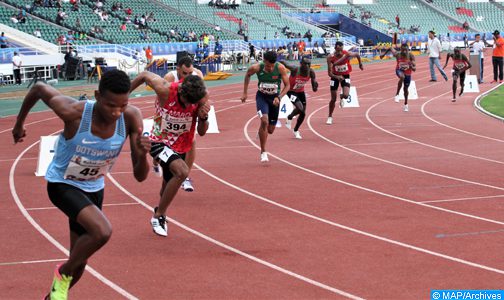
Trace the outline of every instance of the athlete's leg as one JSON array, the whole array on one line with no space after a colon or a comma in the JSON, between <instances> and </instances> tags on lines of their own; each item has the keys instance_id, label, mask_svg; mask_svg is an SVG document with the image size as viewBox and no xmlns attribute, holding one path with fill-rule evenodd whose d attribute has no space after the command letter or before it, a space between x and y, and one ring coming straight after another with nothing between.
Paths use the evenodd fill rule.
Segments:
<instances>
[{"instance_id":1,"label":"athlete's leg","mask_svg":"<svg viewBox=\"0 0 504 300\"><path fill-rule=\"evenodd\" d=\"M301 101L296 101L294 104L299 112L299 116L300 115L296 123L296 125L294 129L294 131L299 131L299 129L305 118L305 114L306 108Z\"/></svg>"},{"instance_id":2,"label":"athlete's leg","mask_svg":"<svg viewBox=\"0 0 504 300\"><path fill-rule=\"evenodd\" d=\"M189 169L189 171L191 170L195 160L196 154L196 140L194 139L192 143L192 146L190 150L186 153L185 162Z\"/></svg>"},{"instance_id":3,"label":"athlete's leg","mask_svg":"<svg viewBox=\"0 0 504 300\"><path fill-rule=\"evenodd\" d=\"M337 100L337 90L332 90L330 91L331 97L329 104L329 113L328 117L332 117L336 104L335 104Z\"/></svg>"},{"instance_id":4,"label":"athlete's leg","mask_svg":"<svg viewBox=\"0 0 504 300\"><path fill-rule=\"evenodd\" d=\"M189 169L187 165L183 159L178 158L168 162L169 174L163 175L164 177L163 184L165 184L165 187L160 198L160 200L157 211L155 212L154 217L157 218L164 216L168 207L173 200L181 185L189 173Z\"/></svg>"},{"instance_id":5,"label":"athlete's leg","mask_svg":"<svg viewBox=\"0 0 504 300\"><path fill-rule=\"evenodd\" d=\"M459 78L461 90L459 94L459 96L462 96L463 92L464 94L465 81L465 77L466 73L464 72L463 71L460 75L460 80Z\"/></svg>"},{"instance_id":6,"label":"athlete's leg","mask_svg":"<svg viewBox=\"0 0 504 300\"><path fill-rule=\"evenodd\" d=\"M260 119L260 126L258 132L259 137L260 141L261 153L266 151L266 144L268 135L269 127L269 119L267 114L264 114Z\"/></svg>"},{"instance_id":7,"label":"athlete's leg","mask_svg":"<svg viewBox=\"0 0 504 300\"><path fill-rule=\"evenodd\" d=\"M457 99L456 98L457 85L459 77L459 74L456 70L453 74L453 82L452 86L453 100Z\"/></svg>"},{"instance_id":8,"label":"athlete's leg","mask_svg":"<svg viewBox=\"0 0 504 300\"><path fill-rule=\"evenodd\" d=\"M63 274L73 276L78 275L79 278L82 274L83 268L87 263L87 259L93 255L98 250L107 243L112 233L112 227L108 220L99 208L94 205L88 205L79 212L76 219L77 223L83 227L86 232L75 239L73 245L69 258L60 268L60 274Z\"/></svg>"}]
</instances>

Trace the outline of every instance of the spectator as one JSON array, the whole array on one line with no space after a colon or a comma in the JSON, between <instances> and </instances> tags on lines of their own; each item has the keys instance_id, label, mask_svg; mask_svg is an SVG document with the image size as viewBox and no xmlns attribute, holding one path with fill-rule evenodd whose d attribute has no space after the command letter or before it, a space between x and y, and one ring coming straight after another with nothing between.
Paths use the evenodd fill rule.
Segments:
<instances>
[{"instance_id":1,"label":"spectator","mask_svg":"<svg viewBox=\"0 0 504 300\"><path fill-rule=\"evenodd\" d=\"M218 38L215 43L214 54L217 55L221 55L223 50L223 46L220 44Z\"/></svg>"},{"instance_id":2,"label":"spectator","mask_svg":"<svg viewBox=\"0 0 504 300\"><path fill-rule=\"evenodd\" d=\"M395 20L397 24L397 28L400 28L400 18L398 14L397 14L395 18Z\"/></svg>"},{"instance_id":3,"label":"spectator","mask_svg":"<svg viewBox=\"0 0 504 300\"><path fill-rule=\"evenodd\" d=\"M124 21L120 27L120 30L124 32L127 30L126 24Z\"/></svg>"},{"instance_id":4,"label":"spectator","mask_svg":"<svg viewBox=\"0 0 504 300\"><path fill-rule=\"evenodd\" d=\"M475 40L471 45L471 52L476 53L474 54L479 54L481 59L480 64L480 75L478 79L478 83L483 83L484 63L484 50L486 46L487 42L481 41L481 37L480 33L475 35Z\"/></svg>"},{"instance_id":5,"label":"spectator","mask_svg":"<svg viewBox=\"0 0 504 300\"><path fill-rule=\"evenodd\" d=\"M309 30L305 33L304 38L307 38L309 43L310 42L312 41L312 36L313 36L311 32L311 30Z\"/></svg>"},{"instance_id":6,"label":"spectator","mask_svg":"<svg viewBox=\"0 0 504 300\"><path fill-rule=\"evenodd\" d=\"M250 5L254 4L254 1L252 0L246 0L246 3Z\"/></svg>"},{"instance_id":7,"label":"spectator","mask_svg":"<svg viewBox=\"0 0 504 300\"><path fill-rule=\"evenodd\" d=\"M466 20L463 24L463 26L462 26L464 30L469 30L469 25L467 21Z\"/></svg>"},{"instance_id":8,"label":"spectator","mask_svg":"<svg viewBox=\"0 0 504 300\"><path fill-rule=\"evenodd\" d=\"M19 52L14 52L14 55L12 59L13 69L14 76L16 85L21 85L21 82L20 69L22 65L22 61L18 53Z\"/></svg>"},{"instance_id":9,"label":"spectator","mask_svg":"<svg viewBox=\"0 0 504 300\"><path fill-rule=\"evenodd\" d=\"M214 29L216 30L214 31L221 31L221 27L218 25L216 25Z\"/></svg>"},{"instance_id":10,"label":"spectator","mask_svg":"<svg viewBox=\"0 0 504 300\"><path fill-rule=\"evenodd\" d=\"M40 29L38 28L34 30L33 35L38 38L42 38Z\"/></svg>"},{"instance_id":11,"label":"spectator","mask_svg":"<svg viewBox=\"0 0 504 300\"><path fill-rule=\"evenodd\" d=\"M499 83L503 83L504 75L503 76L504 53L504 38L502 37L501 36L499 31L495 30L493 34L494 46L492 58L493 70L494 79L491 83L496 83L498 78L499 79Z\"/></svg>"},{"instance_id":12,"label":"spectator","mask_svg":"<svg viewBox=\"0 0 504 300\"><path fill-rule=\"evenodd\" d=\"M464 34L463 39L464 44L464 48L468 48L469 47L468 38L467 34Z\"/></svg>"},{"instance_id":13,"label":"spectator","mask_svg":"<svg viewBox=\"0 0 504 300\"><path fill-rule=\"evenodd\" d=\"M132 15L132 10L129 6L125 11L126 14L130 16Z\"/></svg>"},{"instance_id":14,"label":"spectator","mask_svg":"<svg viewBox=\"0 0 504 300\"><path fill-rule=\"evenodd\" d=\"M82 28L81 26L81 22L79 17L77 17L75 23L75 25L76 29L80 29Z\"/></svg>"},{"instance_id":15,"label":"spectator","mask_svg":"<svg viewBox=\"0 0 504 300\"><path fill-rule=\"evenodd\" d=\"M8 40L5 36L5 34L3 31L0 35L0 48L8 48Z\"/></svg>"},{"instance_id":16,"label":"spectator","mask_svg":"<svg viewBox=\"0 0 504 300\"><path fill-rule=\"evenodd\" d=\"M427 49L428 47L429 59L429 65L431 78L430 82L436 82L437 78L435 72L434 67L435 65L443 77L447 82L448 78L446 74L443 70L440 64L441 54L442 49L441 44L439 40L436 36L434 31L429 31L429 39Z\"/></svg>"},{"instance_id":17,"label":"spectator","mask_svg":"<svg viewBox=\"0 0 504 300\"><path fill-rule=\"evenodd\" d=\"M208 44L204 44L203 49L203 59L204 59L208 58L209 54L209 46Z\"/></svg>"},{"instance_id":18,"label":"spectator","mask_svg":"<svg viewBox=\"0 0 504 300\"><path fill-rule=\"evenodd\" d=\"M152 49L148 46L145 52L146 57L147 61L147 63L151 63L153 60L153 54Z\"/></svg>"}]
</instances>

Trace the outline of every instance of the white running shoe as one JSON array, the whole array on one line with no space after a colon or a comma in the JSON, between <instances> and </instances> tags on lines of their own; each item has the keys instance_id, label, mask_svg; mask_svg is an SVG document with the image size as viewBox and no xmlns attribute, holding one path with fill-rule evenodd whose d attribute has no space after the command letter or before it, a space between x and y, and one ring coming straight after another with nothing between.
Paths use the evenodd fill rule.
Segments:
<instances>
[{"instance_id":1,"label":"white running shoe","mask_svg":"<svg viewBox=\"0 0 504 300\"><path fill-rule=\"evenodd\" d=\"M409 110L408 104L405 104L403 110L406 112L410 111Z\"/></svg>"},{"instance_id":2,"label":"white running shoe","mask_svg":"<svg viewBox=\"0 0 504 300\"><path fill-rule=\"evenodd\" d=\"M397 103L401 102L400 101L400 97L401 96L397 95L394 97L394 101Z\"/></svg>"},{"instance_id":3,"label":"white running shoe","mask_svg":"<svg viewBox=\"0 0 504 300\"><path fill-rule=\"evenodd\" d=\"M286 119L286 123L285 124L286 128L291 129L291 124L292 120Z\"/></svg>"},{"instance_id":4,"label":"white running shoe","mask_svg":"<svg viewBox=\"0 0 504 300\"><path fill-rule=\"evenodd\" d=\"M166 221L166 217L164 216L157 217L159 218L152 217L150 222L153 230L155 234L166 237L168 232L167 222ZM157 206L154 210L156 212L157 210Z\"/></svg>"},{"instance_id":5,"label":"white running shoe","mask_svg":"<svg viewBox=\"0 0 504 300\"><path fill-rule=\"evenodd\" d=\"M328 117L327 122L326 120L326 124L331 125L333 122L333 118L332 117Z\"/></svg>"},{"instance_id":6,"label":"white running shoe","mask_svg":"<svg viewBox=\"0 0 504 300\"><path fill-rule=\"evenodd\" d=\"M184 191L188 192L192 192L194 191L194 187L193 186L190 178L186 178L182 184L181 187Z\"/></svg>"},{"instance_id":7,"label":"white running shoe","mask_svg":"<svg viewBox=\"0 0 504 300\"><path fill-rule=\"evenodd\" d=\"M153 171L156 177L162 177L163 175L162 169L160 165L153 165Z\"/></svg>"},{"instance_id":8,"label":"white running shoe","mask_svg":"<svg viewBox=\"0 0 504 300\"><path fill-rule=\"evenodd\" d=\"M456 97L453 97L452 102L456 102Z\"/></svg>"},{"instance_id":9,"label":"white running shoe","mask_svg":"<svg viewBox=\"0 0 504 300\"><path fill-rule=\"evenodd\" d=\"M267 152L262 152L260 156L260 160L262 163L267 162L269 161L268 157Z\"/></svg>"},{"instance_id":10,"label":"white running shoe","mask_svg":"<svg viewBox=\"0 0 504 300\"><path fill-rule=\"evenodd\" d=\"M296 139L302 139L302 138L299 131L294 131L294 135Z\"/></svg>"}]
</instances>

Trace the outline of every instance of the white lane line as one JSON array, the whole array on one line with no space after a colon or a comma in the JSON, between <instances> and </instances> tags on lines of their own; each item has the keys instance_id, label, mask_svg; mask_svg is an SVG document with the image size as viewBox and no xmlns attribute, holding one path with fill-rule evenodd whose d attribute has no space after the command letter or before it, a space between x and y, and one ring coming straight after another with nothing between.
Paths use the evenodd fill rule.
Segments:
<instances>
[{"instance_id":1,"label":"white lane line","mask_svg":"<svg viewBox=\"0 0 504 300\"><path fill-rule=\"evenodd\" d=\"M305 282L331 292L341 295L350 299L362 299L362 298L339 289L327 285L304 276L291 271L269 262L249 254L210 237L179 222L172 218L167 217L168 221L189 232L209 242L225 249L231 252L235 253L255 262ZM117 188L151 212L153 211L153 207L152 207L131 193L118 182L108 173L107 176ZM195 164L198 168L200 167Z\"/></svg>"},{"instance_id":2,"label":"white lane line","mask_svg":"<svg viewBox=\"0 0 504 300\"><path fill-rule=\"evenodd\" d=\"M339 179L326 175L299 165L281 158L268 151L268 155L275 158L280 161L295 168L302 170L306 172L326 179L332 181L336 182L358 189L404 202L436 210L469 218L491 223L500 225L504 225L504 222L499 221L481 217L465 213L431 205L394 195L379 191ZM247 128L250 123L255 117L249 119L244 128L244 134L249 143L253 145L258 149L260 148L250 137L247 132Z\"/></svg>"},{"instance_id":3,"label":"white lane line","mask_svg":"<svg viewBox=\"0 0 504 300\"><path fill-rule=\"evenodd\" d=\"M6 262L0 263L0 266L4 266L21 265L30 264L47 263L60 262L65 261L68 259L66 258L63 258L59 259L54 259L40 260L24 261L10 262Z\"/></svg>"},{"instance_id":4,"label":"white lane line","mask_svg":"<svg viewBox=\"0 0 504 300\"><path fill-rule=\"evenodd\" d=\"M499 269L484 265L458 258L447 255L426 249L391 239L380 236L367 232L324 219L290 207L276 202L267 198L251 192L224 180L208 171L195 163L196 167L201 169L206 174L210 177L228 186L249 196L294 213L319 222L345 230L387 243L437 257L469 266L504 275L504 270ZM278 159L278 157L271 155L272 156Z\"/></svg>"},{"instance_id":5,"label":"white lane line","mask_svg":"<svg viewBox=\"0 0 504 300\"><path fill-rule=\"evenodd\" d=\"M40 142L38 141L28 147L20 153L18 157L14 162L10 170L9 177L9 185L12 196L16 204L23 215L30 224L44 237L58 249L66 255L69 256L69 251L38 224L27 211L17 193L14 177L15 171L21 157L28 151ZM105 277L87 264L86 270L99 280L124 297L128 299L134 300L138 300L138 298L129 293L116 284ZM59 130L52 135L60 132Z\"/></svg>"},{"instance_id":6,"label":"white lane line","mask_svg":"<svg viewBox=\"0 0 504 300\"><path fill-rule=\"evenodd\" d=\"M469 197L462 198L444 199L434 200L424 201L419 202L421 203L433 203L452 202L464 201L475 200L482 200L498 198L504 197L504 193L503 195L491 195L487 196Z\"/></svg>"}]
</instances>

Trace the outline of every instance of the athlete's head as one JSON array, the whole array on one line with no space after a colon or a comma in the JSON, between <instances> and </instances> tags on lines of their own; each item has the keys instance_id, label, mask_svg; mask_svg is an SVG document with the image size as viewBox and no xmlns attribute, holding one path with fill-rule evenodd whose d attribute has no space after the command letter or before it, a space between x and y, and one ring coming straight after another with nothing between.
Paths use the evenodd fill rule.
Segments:
<instances>
[{"instance_id":1,"label":"athlete's head","mask_svg":"<svg viewBox=\"0 0 504 300\"><path fill-rule=\"evenodd\" d=\"M303 72L306 72L309 68L310 70L311 64L311 59L307 57L303 57L303 58L300 63L300 67Z\"/></svg>"},{"instance_id":2,"label":"athlete's head","mask_svg":"<svg viewBox=\"0 0 504 300\"><path fill-rule=\"evenodd\" d=\"M400 50L402 54L406 54L408 52L409 48L407 44L406 43L402 43L404 44L401 44Z\"/></svg>"},{"instance_id":3,"label":"athlete's head","mask_svg":"<svg viewBox=\"0 0 504 300\"><path fill-rule=\"evenodd\" d=\"M344 44L343 43L343 42L338 41L337 43L336 41L335 47L335 51L339 53L342 51L343 51Z\"/></svg>"},{"instance_id":4,"label":"athlete's head","mask_svg":"<svg viewBox=\"0 0 504 300\"><path fill-rule=\"evenodd\" d=\"M454 48L454 54L456 57L460 57L461 55L461 48L457 46L457 47Z\"/></svg>"},{"instance_id":5,"label":"athlete's head","mask_svg":"<svg viewBox=\"0 0 504 300\"><path fill-rule=\"evenodd\" d=\"M183 56L178 60L177 65L177 74L179 79L183 79L192 74L194 70L193 63L193 62L190 56Z\"/></svg>"},{"instance_id":6,"label":"athlete's head","mask_svg":"<svg viewBox=\"0 0 504 300\"><path fill-rule=\"evenodd\" d=\"M95 97L97 101L97 109L99 114L105 119L109 121L113 121L117 120L127 107L129 94L131 83L130 79L125 72L116 69L114 70L110 70L104 73L99 83L98 89L95 93Z\"/></svg>"},{"instance_id":7,"label":"athlete's head","mask_svg":"<svg viewBox=\"0 0 504 300\"><path fill-rule=\"evenodd\" d=\"M263 57L264 65L264 70L268 73L273 71L275 64L277 60L277 53L274 51L268 51L266 52L265 52Z\"/></svg>"},{"instance_id":8,"label":"athlete's head","mask_svg":"<svg viewBox=\"0 0 504 300\"><path fill-rule=\"evenodd\" d=\"M184 80L179 86L179 95L183 98L185 102L192 104L196 104L207 95L206 88L203 79L196 75L188 75Z\"/></svg>"}]
</instances>

